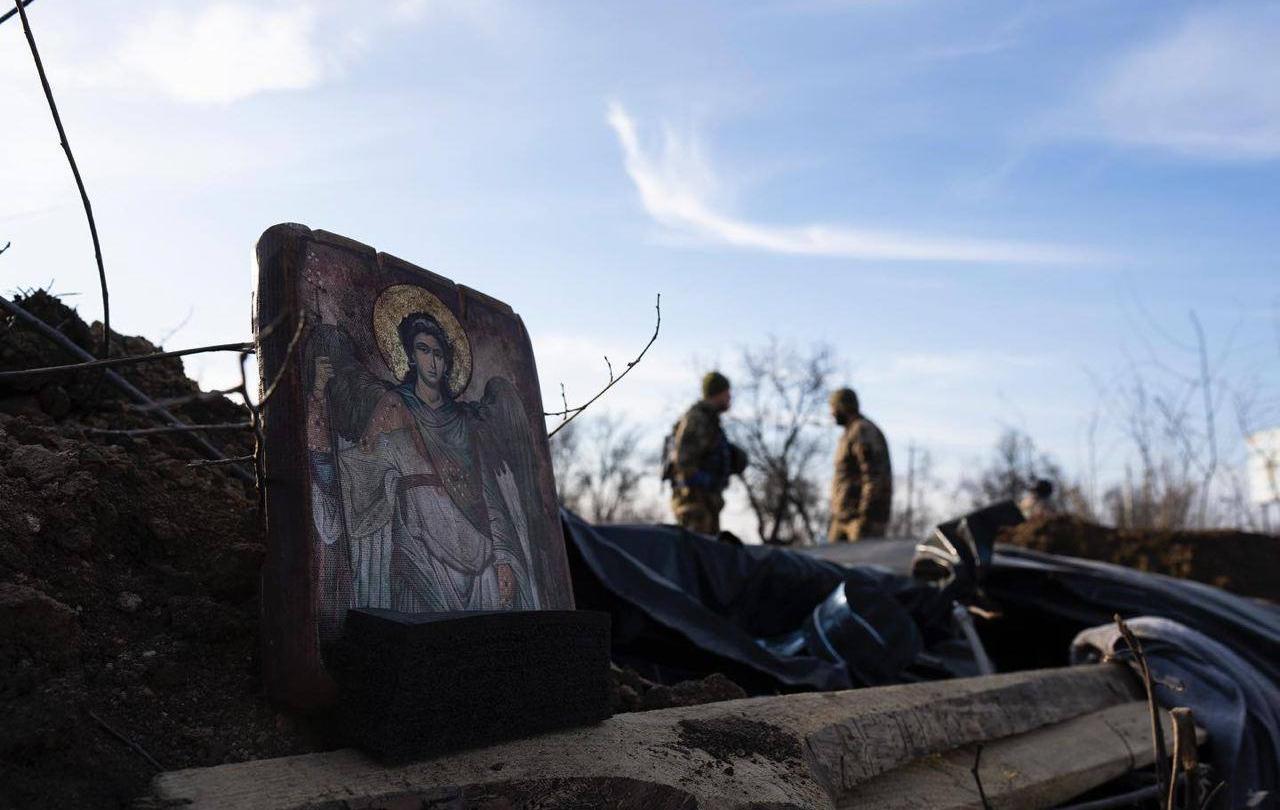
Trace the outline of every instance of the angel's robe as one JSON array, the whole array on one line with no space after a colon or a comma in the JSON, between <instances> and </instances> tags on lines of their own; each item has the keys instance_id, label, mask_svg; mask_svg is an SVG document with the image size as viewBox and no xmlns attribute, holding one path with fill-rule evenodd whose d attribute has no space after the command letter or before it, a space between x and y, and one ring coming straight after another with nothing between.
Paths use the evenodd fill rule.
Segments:
<instances>
[{"instance_id":1,"label":"angel's robe","mask_svg":"<svg viewBox=\"0 0 1280 810\"><path fill-rule=\"evenodd\" d=\"M485 450L484 421L474 404L449 401L434 409L420 400L408 384L389 390L375 411L369 430L360 442L341 447L336 454L338 470L319 470L313 490L313 511L318 532L327 545L337 544L345 529L351 562L353 606L387 608L407 612L537 608L537 601L531 580L528 526L512 472ZM514 603L505 606L499 593L498 565L510 566L515 584ZM313 464L334 463L332 454L313 454Z\"/></svg>"}]
</instances>

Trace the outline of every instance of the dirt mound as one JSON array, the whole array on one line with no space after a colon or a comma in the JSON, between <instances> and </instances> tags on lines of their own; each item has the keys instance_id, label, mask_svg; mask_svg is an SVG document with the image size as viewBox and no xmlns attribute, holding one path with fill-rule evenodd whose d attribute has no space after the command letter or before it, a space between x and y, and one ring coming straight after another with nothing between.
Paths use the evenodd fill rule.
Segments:
<instances>
[{"instance_id":1,"label":"dirt mound","mask_svg":"<svg viewBox=\"0 0 1280 810\"><path fill-rule=\"evenodd\" d=\"M1035 550L1108 562L1146 571L1203 582L1246 596L1280 600L1280 537L1235 531L1119 530L1093 524L1071 516L1058 516L1033 520L1001 532L1000 541Z\"/></svg>"},{"instance_id":2,"label":"dirt mound","mask_svg":"<svg viewBox=\"0 0 1280 810\"><path fill-rule=\"evenodd\" d=\"M0 610L0 807L124 806L143 792L157 769L148 756L168 770L314 749L315 741L265 704L258 681L256 580L264 549L253 491L223 467L189 468L186 463L200 454L181 436L124 437L89 434L84 428L129 428L157 426L155 416L137 409L97 372L5 382L0 394ZM74 362L66 352L9 318L0 323L0 370ZM120 373L155 398L185 397L198 392L177 359L121 368ZM96 349L95 332L57 299L37 292L21 302L84 348ZM174 406L175 413L191 423L244 421L248 413L234 402L220 397ZM231 431L208 436L230 456L250 452L250 436ZM114 352L134 354L156 350L141 338L118 338Z\"/></svg>"}]
</instances>

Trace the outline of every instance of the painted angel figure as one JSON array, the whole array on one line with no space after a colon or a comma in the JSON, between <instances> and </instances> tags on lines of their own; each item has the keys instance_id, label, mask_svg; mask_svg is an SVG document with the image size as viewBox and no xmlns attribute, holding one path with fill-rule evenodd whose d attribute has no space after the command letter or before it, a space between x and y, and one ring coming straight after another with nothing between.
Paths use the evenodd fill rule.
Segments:
<instances>
[{"instance_id":1,"label":"painted angel figure","mask_svg":"<svg viewBox=\"0 0 1280 810\"><path fill-rule=\"evenodd\" d=\"M336 630L348 607L378 607L413 613L538 608L540 599L532 560L543 542L529 422L514 385L499 376L489 379L478 402L458 399L472 375L470 345L462 326L434 295L414 285L395 285L380 294L374 312L374 332L386 361L399 378L394 384L360 364L350 335L337 326L319 326L310 339L308 425L312 480L312 512L317 535L324 546L321 602L328 631Z\"/></svg>"}]
</instances>

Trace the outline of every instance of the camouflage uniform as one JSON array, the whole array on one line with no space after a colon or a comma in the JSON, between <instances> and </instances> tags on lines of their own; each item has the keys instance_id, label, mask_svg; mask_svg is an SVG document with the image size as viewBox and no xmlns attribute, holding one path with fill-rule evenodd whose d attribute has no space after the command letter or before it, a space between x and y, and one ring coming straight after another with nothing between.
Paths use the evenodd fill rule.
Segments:
<instances>
[{"instance_id":1,"label":"camouflage uniform","mask_svg":"<svg viewBox=\"0 0 1280 810\"><path fill-rule=\"evenodd\" d=\"M703 400L691 407L677 423L673 437L671 472L673 489L672 507L678 524L692 531L716 535L719 531L719 515L724 506L723 491L727 486L732 472L733 450L720 423L720 415L713 406Z\"/></svg>"},{"instance_id":2,"label":"camouflage uniform","mask_svg":"<svg viewBox=\"0 0 1280 810\"><path fill-rule=\"evenodd\" d=\"M847 424L837 446L831 498L832 517L829 536L832 541L847 541L884 536L890 519L892 496L892 473L887 442L879 427L858 413Z\"/></svg>"},{"instance_id":3,"label":"camouflage uniform","mask_svg":"<svg viewBox=\"0 0 1280 810\"><path fill-rule=\"evenodd\" d=\"M1044 480L1037 480L1028 490L1018 504L1020 509L1027 520L1052 517L1058 513L1058 509L1054 501L1054 489L1051 482Z\"/></svg>"}]
</instances>

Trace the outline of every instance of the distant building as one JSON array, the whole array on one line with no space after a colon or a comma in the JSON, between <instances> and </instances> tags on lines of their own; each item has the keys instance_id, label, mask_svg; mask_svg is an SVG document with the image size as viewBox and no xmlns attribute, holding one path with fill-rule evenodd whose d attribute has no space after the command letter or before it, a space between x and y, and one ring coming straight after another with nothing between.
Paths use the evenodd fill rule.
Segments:
<instances>
[{"instance_id":1,"label":"distant building","mask_svg":"<svg viewBox=\"0 0 1280 810\"><path fill-rule=\"evenodd\" d=\"M1253 503L1260 506L1280 502L1280 427L1256 432L1246 437L1248 448L1247 472L1250 496Z\"/></svg>"},{"instance_id":2,"label":"distant building","mask_svg":"<svg viewBox=\"0 0 1280 810\"><path fill-rule=\"evenodd\" d=\"M1264 529L1270 530L1270 511L1280 503L1280 427L1256 432L1246 437L1247 449L1247 475L1250 500L1261 510Z\"/></svg>"}]
</instances>

